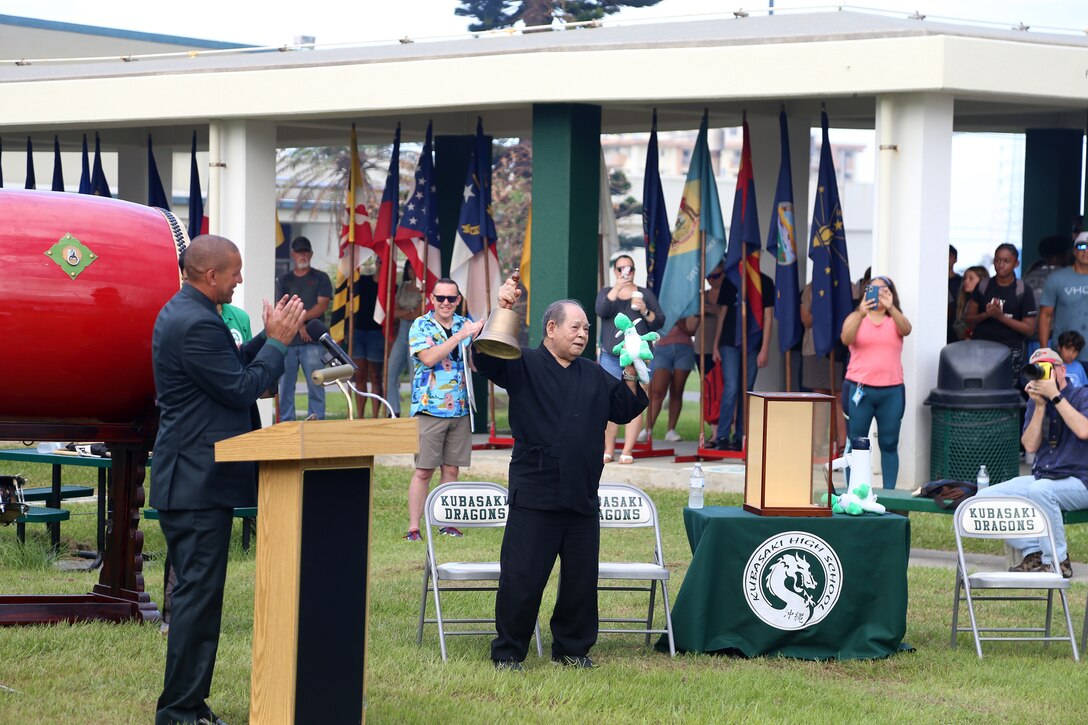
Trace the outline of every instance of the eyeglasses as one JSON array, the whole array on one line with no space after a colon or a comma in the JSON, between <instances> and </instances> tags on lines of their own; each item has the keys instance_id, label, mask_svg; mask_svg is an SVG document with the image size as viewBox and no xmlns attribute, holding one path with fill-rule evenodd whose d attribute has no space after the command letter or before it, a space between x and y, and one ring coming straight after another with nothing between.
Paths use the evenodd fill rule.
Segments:
<instances>
[{"instance_id":1,"label":"eyeglasses","mask_svg":"<svg viewBox=\"0 0 1088 725\"><path fill-rule=\"evenodd\" d=\"M1074 245L1075 250L1079 251L1083 251L1088 250L1088 242L1079 242Z\"/></svg>"},{"instance_id":2,"label":"eyeglasses","mask_svg":"<svg viewBox=\"0 0 1088 725\"><path fill-rule=\"evenodd\" d=\"M441 295L433 294L435 301L439 303L456 303L461 295Z\"/></svg>"}]
</instances>

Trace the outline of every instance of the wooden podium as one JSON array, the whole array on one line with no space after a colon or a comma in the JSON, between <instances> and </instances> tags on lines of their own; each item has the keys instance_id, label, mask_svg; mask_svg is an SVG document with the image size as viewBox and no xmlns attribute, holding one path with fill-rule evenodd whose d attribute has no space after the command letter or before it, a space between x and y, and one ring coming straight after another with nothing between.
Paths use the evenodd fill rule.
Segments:
<instances>
[{"instance_id":1,"label":"wooden podium","mask_svg":"<svg viewBox=\"0 0 1088 725\"><path fill-rule=\"evenodd\" d=\"M416 452L418 423L413 419L372 419L364 420L286 422L216 443L216 461L258 461L260 465L257 529L258 537L253 636L250 723L365 723L366 703L365 684L371 520L375 455Z\"/></svg>"}]
</instances>

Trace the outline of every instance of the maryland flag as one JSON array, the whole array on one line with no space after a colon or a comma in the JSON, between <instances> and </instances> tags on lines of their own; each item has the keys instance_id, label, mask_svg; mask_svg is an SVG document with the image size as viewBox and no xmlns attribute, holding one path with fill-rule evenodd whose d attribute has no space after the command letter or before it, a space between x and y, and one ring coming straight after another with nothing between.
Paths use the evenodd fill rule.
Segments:
<instances>
[{"instance_id":1,"label":"maryland flag","mask_svg":"<svg viewBox=\"0 0 1088 725\"><path fill-rule=\"evenodd\" d=\"M348 311L353 316L358 310L358 297L354 289L360 277L359 266L375 253L372 229L363 198L364 185L359 158L356 130L353 123L350 140L350 160L351 168L345 206L345 220L342 227L336 285L332 302L330 335L343 346L346 340L350 346Z\"/></svg>"}]
</instances>

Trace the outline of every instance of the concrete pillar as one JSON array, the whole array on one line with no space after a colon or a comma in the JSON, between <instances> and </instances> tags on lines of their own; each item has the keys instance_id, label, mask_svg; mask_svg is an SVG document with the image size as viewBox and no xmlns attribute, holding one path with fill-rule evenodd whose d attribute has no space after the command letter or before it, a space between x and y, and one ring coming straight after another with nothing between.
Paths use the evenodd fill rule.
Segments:
<instances>
[{"instance_id":1,"label":"concrete pillar","mask_svg":"<svg viewBox=\"0 0 1088 725\"><path fill-rule=\"evenodd\" d=\"M598 289L597 262L599 216L600 148L601 110L599 106L572 104L534 104L533 109L533 193L531 309L537 319L529 321L530 345L537 345L542 337L539 319L547 305L558 299L569 298L578 299L584 306L590 319L594 318L593 308ZM583 355L595 360L597 330L591 330L592 339Z\"/></svg>"},{"instance_id":2,"label":"concrete pillar","mask_svg":"<svg viewBox=\"0 0 1088 725\"><path fill-rule=\"evenodd\" d=\"M946 340L946 303L947 249L950 217L951 145L953 122L953 96L937 94L904 94L878 96L876 113L877 175L873 273L887 275L895 282L904 314L912 322L913 332L906 338L902 357L906 389L906 407L899 440L900 469L896 487L910 489L929 479L931 415L922 403L936 383L939 353Z\"/></svg>"},{"instance_id":3,"label":"concrete pillar","mask_svg":"<svg viewBox=\"0 0 1088 725\"><path fill-rule=\"evenodd\" d=\"M1079 212L1081 201L1082 175L1082 153L1083 131L1079 129L1027 129L1025 136L1025 152L1021 274L1038 258L1037 242L1048 235L1070 234L1072 217Z\"/></svg>"},{"instance_id":4,"label":"concrete pillar","mask_svg":"<svg viewBox=\"0 0 1088 725\"><path fill-rule=\"evenodd\" d=\"M235 291L233 304L245 309L250 316L254 334L262 329L262 303L264 299L272 300L274 294L275 248L275 126L267 122L247 120L220 121L220 157L224 166L220 167L219 234L233 241L240 249L243 260L243 283Z\"/></svg>"}]
</instances>

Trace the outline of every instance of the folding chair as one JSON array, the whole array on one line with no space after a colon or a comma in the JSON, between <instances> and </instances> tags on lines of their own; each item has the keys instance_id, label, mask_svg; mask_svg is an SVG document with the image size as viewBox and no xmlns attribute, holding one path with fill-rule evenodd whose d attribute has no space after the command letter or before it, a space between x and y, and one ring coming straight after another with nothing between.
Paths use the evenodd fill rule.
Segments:
<instances>
[{"instance_id":1,"label":"folding chair","mask_svg":"<svg viewBox=\"0 0 1088 725\"><path fill-rule=\"evenodd\" d=\"M958 557L952 619L951 646L956 648L958 632L972 632L978 657L982 659L981 641L1067 641L1071 644L1074 660L1080 661L1066 594L1071 581L1062 577L1056 560L1051 563L1051 572L1032 572L986 571L967 574L962 538L1004 539L1012 541L1045 537L1050 543L1051 551L1055 550L1052 528L1044 512L1026 498L1010 495L1002 497L972 497L960 504L954 515L954 527ZM979 627L974 606L977 601L1018 601L1046 601L1045 625L1041 627ZM1051 627L1054 591L1058 591L1064 611L1067 629L1067 636L1051 636ZM1045 595L975 595L975 590L1047 590ZM966 601L971 627L959 627L958 616L961 601ZM981 636L979 632L1020 633L1034 633L1041 636L1019 636L1013 635Z\"/></svg>"},{"instance_id":2,"label":"folding chair","mask_svg":"<svg viewBox=\"0 0 1088 725\"><path fill-rule=\"evenodd\" d=\"M496 591L501 567L499 561L453 562L439 563L436 555L435 540L438 528L448 526L463 528L500 528L505 526L508 513L507 490L498 484L486 482L452 482L436 487L427 498L424 511L426 524L424 528L427 549L417 634L417 644L422 645L424 623L437 623L442 659L447 660L446 636L463 635L496 635L494 630L475 630L447 629L448 624L469 624L494 623L494 618L468 618L452 619L444 617L442 607L442 595L451 592ZM434 592L435 619L426 618L428 592ZM534 631L538 656L543 657L539 621ZM494 582L489 585L467 586L461 584L450 586L443 585L451 582Z\"/></svg>"},{"instance_id":3,"label":"folding chair","mask_svg":"<svg viewBox=\"0 0 1088 725\"><path fill-rule=\"evenodd\" d=\"M670 655L676 656L667 584L670 574L664 563L657 510L651 499L640 489L632 485L619 483L601 483L599 487L601 529L653 527L655 545L651 562L603 561L599 562L599 579L609 581L647 581L648 586L620 585L598 585L598 591L641 591L650 593L648 611L645 619L599 617L599 623L642 624L643 628L599 628L599 633L645 633L646 646L650 646L650 634L666 634L668 639ZM653 629L653 623L656 588L660 583L665 621L665 629Z\"/></svg>"}]
</instances>

